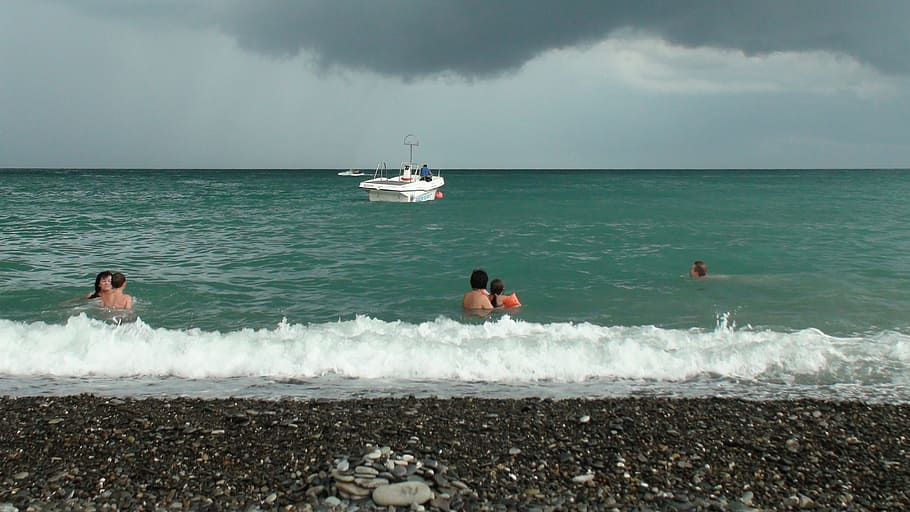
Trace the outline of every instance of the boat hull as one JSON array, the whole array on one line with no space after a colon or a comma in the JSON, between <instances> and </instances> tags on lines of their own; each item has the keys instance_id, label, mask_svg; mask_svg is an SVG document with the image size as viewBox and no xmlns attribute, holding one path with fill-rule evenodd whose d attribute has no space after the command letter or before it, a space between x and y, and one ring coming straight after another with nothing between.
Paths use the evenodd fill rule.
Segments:
<instances>
[{"instance_id":1,"label":"boat hull","mask_svg":"<svg viewBox=\"0 0 910 512\"><path fill-rule=\"evenodd\" d=\"M431 201L436 199L436 193L445 183L444 178L436 176L429 182L417 180L411 181L402 180L398 177L387 179L378 178L365 181L358 186L368 192L369 201L390 202L401 202L406 203Z\"/></svg>"}]
</instances>

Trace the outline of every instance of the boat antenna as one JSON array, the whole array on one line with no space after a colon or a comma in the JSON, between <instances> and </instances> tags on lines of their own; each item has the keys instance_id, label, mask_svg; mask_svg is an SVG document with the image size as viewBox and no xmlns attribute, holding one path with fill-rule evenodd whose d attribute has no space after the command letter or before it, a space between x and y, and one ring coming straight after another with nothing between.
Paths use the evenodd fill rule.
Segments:
<instances>
[{"instance_id":1,"label":"boat antenna","mask_svg":"<svg viewBox=\"0 0 910 512\"><path fill-rule=\"evenodd\" d=\"M408 134L404 139L403 145L408 145L410 150L409 159L408 163L413 164L413 146L419 146L419 141L417 137L412 134Z\"/></svg>"}]
</instances>

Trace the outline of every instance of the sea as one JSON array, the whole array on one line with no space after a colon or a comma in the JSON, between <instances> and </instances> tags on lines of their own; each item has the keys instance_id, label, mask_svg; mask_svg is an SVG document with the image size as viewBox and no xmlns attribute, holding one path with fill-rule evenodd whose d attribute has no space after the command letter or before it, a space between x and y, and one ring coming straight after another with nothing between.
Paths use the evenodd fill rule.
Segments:
<instances>
[{"instance_id":1,"label":"sea","mask_svg":"<svg viewBox=\"0 0 910 512\"><path fill-rule=\"evenodd\" d=\"M811 398L893 403L910 402L910 173L898 170L442 170L446 183L440 200L411 204L370 202L357 177L338 176L334 170L0 169L0 396L51 396L89 393L102 396L297 399L337 399L417 396L514 398L721 397L767 400ZM477 317L460 309L471 273L481 267L520 297L522 307ZM110 310L82 297L92 291L96 273L105 270L125 272L133 311ZM707 278L687 276L694 260L708 263Z\"/></svg>"}]
</instances>

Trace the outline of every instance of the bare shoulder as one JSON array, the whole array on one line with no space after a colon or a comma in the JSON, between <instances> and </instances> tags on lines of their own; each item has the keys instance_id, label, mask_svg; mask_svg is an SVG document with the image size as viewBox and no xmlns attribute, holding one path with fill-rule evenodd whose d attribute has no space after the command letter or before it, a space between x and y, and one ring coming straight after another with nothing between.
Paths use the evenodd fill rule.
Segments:
<instances>
[{"instance_id":1,"label":"bare shoulder","mask_svg":"<svg viewBox=\"0 0 910 512\"><path fill-rule=\"evenodd\" d=\"M463 303L463 307L467 309L494 309L489 299L479 291L473 290L464 294Z\"/></svg>"}]
</instances>

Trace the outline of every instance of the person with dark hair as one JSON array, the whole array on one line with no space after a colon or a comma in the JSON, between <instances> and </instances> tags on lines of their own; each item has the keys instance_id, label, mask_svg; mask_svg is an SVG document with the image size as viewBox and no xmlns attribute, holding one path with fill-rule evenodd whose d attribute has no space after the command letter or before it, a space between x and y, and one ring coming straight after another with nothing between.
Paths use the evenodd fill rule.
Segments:
<instances>
[{"instance_id":1,"label":"person with dark hair","mask_svg":"<svg viewBox=\"0 0 910 512\"><path fill-rule=\"evenodd\" d=\"M490 310L495 309L491 303L486 290L488 279L487 273L481 269L475 269L472 273L470 278L471 290L464 294L462 304L464 309L475 310Z\"/></svg>"},{"instance_id":2,"label":"person with dark hair","mask_svg":"<svg viewBox=\"0 0 910 512\"><path fill-rule=\"evenodd\" d=\"M500 307L511 308L522 306L515 292L510 295L504 295L505 286L502 280L497 278L490 282L490 292L489 299L494 308L502 308Z\"/></svg>"},{"instance_id":3,"label":"person with dark hair","mask_svg":"<svg viewBox=\"0 0 910 512\"><path fill-rule=\"evenodd\" d=\"M100 297L104 293L111 290L111 285L112 273L109 271L103 271L98 273L95 280L94 292L84 297L87 299L92 299Z\"/></svg>"},{"instance_id":4,"label":"person with dark hair","mask_svg":"<svg viewBox=\"0 0 910 512\"><path fill-rule=\"evenodd\" d=\"M423 181L428 181L426 182L432 181L432 171L428 168L427 164L423 164L420 170L420 180Z\"/></svg>"},{"instance_id":5,"label":"person with dark hair","mask_svg":"<svg viewBox=\"0 0 910 512\"><path fill-rule=\"evenodd\" d=\"M502 307L503 305L501 298L501 296L504 292L504 282L500 279L496 278L490 282L490 292L489 299L494 308Z\"/></svg>"},{"instance_id":6,"label":"person with dark hair","mask_svg":"<svg viewBox=\"0 0 910 512\"><path fill-rule=\"evenodd\" d=\"M132 296L123 293L126 283L126 276L118 271L112 274L110 283L112 289L107 293L102 293L101 297L103 306L121 309L131 309L132 301Z\"/></svg>"},{"instance_id":7,"label":"person with dark hair","mask_svg":"<svg viewBox=\"0 0 910 512\"><path fill-rule=\"evenodd\" d=\"M689 272L689 277L703 277L707 276L708 269L706 263L700 260L696 260L693 264Z\"/></svg>"},{"instance_id":8,"label":"person with dark hair","mask_svg":"<svg viewBox=\"0 0 910 512\"><path fill-rule=\"evenodd\" d=\"M480 289L485 291L486 286L488 281L488 274L484 270L480 269L475 269L472 273L470 278L470 282L472 289Z\"/></svg>"}]
</instances>

